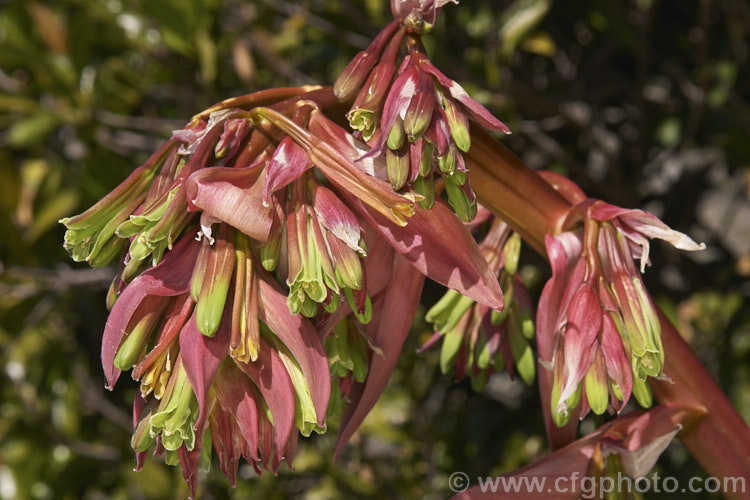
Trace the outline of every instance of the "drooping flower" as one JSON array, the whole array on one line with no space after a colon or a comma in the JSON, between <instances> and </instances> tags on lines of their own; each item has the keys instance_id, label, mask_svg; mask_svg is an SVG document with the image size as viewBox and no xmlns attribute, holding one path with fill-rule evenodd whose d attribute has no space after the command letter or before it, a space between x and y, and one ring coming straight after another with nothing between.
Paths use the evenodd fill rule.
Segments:
<instances>
[{"instance_id":1,"label":"drooping flower","mask_svg":"<svg viewBox=\"0 0 750 500\"><path fill-rule=\"evenodd\" d=\"M252 300L263 305L244 310L244 327L238 336L236 311L244 304L232 306L234 290L227 290L224 304L208 303L208 316L219 314L218 328L208 336L200 329L206 322L200 319L201 298L196 302L189 292L198 268L203 268L204 283L214 282L221 266L201 265L200 255L209 244L205 238L200 243L187 233L164 257L158 265L144 272L126 286L115 303L105 329L102 350L102 359L109 388L113 386L121 371L133 367L133 377L141 382L141 396L146 414L137 421L133 447L139 454L157 442L157 450L166 450L168 463L181 463L187 480L195 487L193 474L210 421L214 432L226 433L228 423L216 416L215 394L226 384L254 385L248 391L256 408L268 408L274 420L256 420L256 425L270 436L276 436L273 454L267 449L242 455L253 459L252 465L277 468L283 456L291 461L291 455L285 453L290 431L285 422L295 422L300 432L307 436L313 430L323 432L330 388L328 364L320 338L310 320L291 314L280 286L251 261L254 286ZM257 450L260 444L250 439L246 433L234 436L233 441L242 444L239 449ZM230 366L231 377L217 375L220 366ZM232 259L246 259L242 252L228 252ZM220 227L217 239L226 238L227 229ZM253 339L242 337L254 330L260 334ZM221 445L221 441L213 440L214 447ZM222 450L216 448L224 464Z\"/></svg>"},{"instance_id":2,"label":"drooping flower","mask_svg":"<svg viewBox=\"0 0 750 500\"><path fill-rule=\"evenodd\" d=\"M433 205L437 191L444 187L447 199L454 212L464 221L471 221L476 214L476 197L469 183L463 154L470 149L469 123L474 122L488 129L509 133L509 129L466 93L460 85L443 74L432 64L421 41L421 36L431 28L440 9L448 2L441 0L393 0L391 4L396 21L388 25L368 47L354 58L337 79L334 90L341 101L354 101L347 115L350 125L371 148L364 158L382 157L386 160L387 176L394 190L413 189L424 197L419 204L427 209ZM408 55L398 64L399 52L405 40ZM443 181L436 186L437 179Z\"/></svg>"},{"instance_id":3,"label":"drooping flower","mask_svg":"<svg viewBox=\"0 0 750 500\"><path fill-rule=\"evenodd\" d=\"M426 320L434 324L436 332L424 344L420 350L425 350L442 340L440 359L441 370L446 374L453 366L456 379L460 380L468 375L475 390L482 390L492 372L505 369L510 376L517 372L526 383L532 384L535 374L535 359L530 346L530 341L534 334L531 300L517 272L521 241L519 235L500 219L492 218L488 230L479 246L483 256L499 279L506 304L502 312L494 311L454 290L449 290L425 315Z\"/></svg>"},{"instance_id":4,"label":"drooping flower","mask_svg":"<svg viewBox=\"0 0 750 500\"><path fill-rule=\"evenodd\" d=\"M159 178L158 173L172 171L176 165L176 141L169 141L156 152L141 166L136 169L114 190L82 214L73 217L65 218L60 221L67 229L65 234L64 247L75 261L87 261L94 267L105 266L120 255L127 242L117 237L117 229L149 198L150 186L160 184L162 179L166 174Z\"/></svg>"},{"instance_id":5,"label":"drooping flower","mask_svg":"<svg viewBox=\"0 0 750 500\"><path fill-rule=\"evenodd\" d=\"M598 200L586 199L584 194L566 184L564 195L574 204L564 226L570 229L555 236L547 235L545 242L553 273L540 298L537 317L537 331L541 362L554 372L551 399L552 418L561 426L570 418L570 411L582 400L581 417L590 409L599 415L609 409L620 411L633 394L642 406L650 407L652 398L647 382L648 377L661 377L664 357L661 341L661 331L654 304L645 288L641 275L648 263L649 239L655 237L668 241L678 248L692 251L704 248L684 234L669 228L655 216L641 210L622 209ZM640 272L633 262L636 258L641 262Z\"/></svg>"},{"instance_id":6,"label":"drooping flower","mask_svg":"<svg viewBox=\"0 0 750 500\"><path fill-rule=\"evenodd\" d=\"M196 116L114 193L80 216L63 220L68 227L65 246L79 259L102 265L126 250L106 301L111 310L102 343L102 360L108 387L112 388L122 371L131 370L141 389L134 406L134 447L139 468L151 446L171 464L179 463L194 492L199 464L210 460L212 446L219 456L221 468L233 483L241 456L255 467L276 469L284 459L290 466L298 435L324 431L332 388L338 388L332 407L344 401L339 450L365 417L386 384L410 327L425 274L494 310L503 309L502 291L470 233L440 200L430 211L414 206L419 194L395 192L388 183L385 158L359 160L369 148L324 115L325 107L336 102L330 89L281 89L228 100Z\"/></svg>"}]
</instances>

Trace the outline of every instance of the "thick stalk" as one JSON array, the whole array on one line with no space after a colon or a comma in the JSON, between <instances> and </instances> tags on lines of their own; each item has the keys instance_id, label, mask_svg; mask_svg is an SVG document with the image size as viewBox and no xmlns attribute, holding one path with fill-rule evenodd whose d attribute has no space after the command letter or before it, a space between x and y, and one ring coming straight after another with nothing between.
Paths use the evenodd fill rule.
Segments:
<instances>
[{"instance_id":1,"label":"thick stalk","mask_svg":"<svg viewBox=\"0 0 750 500\"><path fill-rule=\"evenodd\" d=\"M662 331L662 343L666 354L664 372L673 382L652 379L651 388L657 400L661 402L672 402L704 408L707 412L705 417L679 435L680 440L708 475L720 478L736 477L745 479L745 488L743 492L724 491L727 498L746 498L750 491L750 431L722 390L664 314L659 310L659 315Z\"/></svg>"},{"instance_id":2,"label":"thick stalk","mask_svg":"<svg viewBox=\"0 0 750 500\"><path fill-rule=\"evenodd\" d=\"M465 157L474 189L480 202L507 222L541 255L545 255L544 237L547 232L558 232L561 224L570 208L570 204L532 169L527 166L508 149L478 127L471 127L471 148Z\"/></svg>"},{"instance_id":3,"label":"thick stalk","mask_svg":"<svg viewBox=\"0 0 750 500\"><path fill-rule=\"evenodd\" d=\"M660 311L663 345L666 355L665 374L671 378L671 382L650 379L653 392L659 402L689 405L706 412L705 416L695 424L687 427L678 437L707 474L719 478L739 477L745 479L745 492L750 488L750 431L725 394L671 324ZM545 181L506 148L495 141L485 133L475 128L472 132L472 147L467 156L473 186L480 202L519 232L535 250L545 257L544 234L558 233L570 205ZM747 498L747 493L727 491L726 498ZM555 442L557 448L563 443ZM556 435L562 434L549 430Z\"/></svg>"},{"instance_id":4,"label":"thick stalk","mask_svg":"<svg viewBox=\"0 0 750 500\"><path fill-rule=\"evenodd\" d=\"M306 85L308 86L286 87L269 89L226 99L214 105L198 114L193 117L193 121L203 118L207 119L212 112L233 108L242 109L249 109L260 106L264 106L276 103L293 97L323 89L324 87L316 85Z\"/></svg>"}]
</instances>

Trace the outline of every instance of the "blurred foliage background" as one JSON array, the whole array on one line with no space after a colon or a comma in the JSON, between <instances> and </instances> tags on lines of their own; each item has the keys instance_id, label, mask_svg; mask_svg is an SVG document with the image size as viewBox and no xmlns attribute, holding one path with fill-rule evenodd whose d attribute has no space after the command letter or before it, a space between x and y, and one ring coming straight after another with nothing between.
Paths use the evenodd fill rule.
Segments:
<instances>
[{"instance_id":1,"label":"blurred foliage background","mask_svg":"<svg viewBox=\"0 0 750 500\"><path fill-rule=\"evenodd\" d=\"M137 474L130 448L130 406L136 387L123 379L113 394L105 391L98 357L105 316L104 295L113 271L72 264L62 247L63 228L56 221L89 206L118 183L191 115L226 97L289 84L328 83L389 19L388 1L304 0L0 0L0 498L162 499L188 496L179 471L153 459ZM702 253L684 255L657 245L645 278L651 290L748 421L750 417L750 129L750 5L737 0L586 0L572 3L548 0L468 0L445 8L428 46L437 66L456 79L515 131L505 142L531 166L565 172L591 195L624 206L646 208L710 247ZM257 477L250 467L241 468L237 489L231 490L217 469L206 474L200 489L203 498L447 498L447 477L455 470L474 476L502 473L542 457L546 450L536 389L497 373L480 395L439 372L436 352L414 353L431 331L418 319L389 388L337 464L332 463L335 421L328 434L301 442L293 473ZM686 480L700 471L680 445L673 444L659 461L658 472ZM537 294L549 271L528 249L523 274L533 294ZM441 291L428 286L423 302L432 304ZM589 432L599 422L587 419L581 429Z\"/></svg>"}]
</instances>

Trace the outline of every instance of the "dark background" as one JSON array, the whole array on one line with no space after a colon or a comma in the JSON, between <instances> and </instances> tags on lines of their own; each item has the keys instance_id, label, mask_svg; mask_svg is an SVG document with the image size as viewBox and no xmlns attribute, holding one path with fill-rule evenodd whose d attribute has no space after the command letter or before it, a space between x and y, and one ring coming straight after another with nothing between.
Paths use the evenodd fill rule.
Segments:
<instances>
[{"instance_id":1,"label":"dark background","mask_svg":"<svg viewBox=\"0 0 750 500\"><path fill-rule=\"evenodd\" d=\"M329 82L390 18L387 1L92 0L0 1L0 498L151 499L186 497L180 471L151 459L141 473L132 472L130 404L137 387L124 376L114 393L105 391L97 354L106 314L104 295L113 271L72 264L62 247L63 229L56 220L84 210L120 181L190 116L224 98L274 86ZM750 417L750 163L750 94L749 55L750 6L738 0L634 0L626 1L464 0L460 6L447 5L428 44L434 63L507 123L515 134L503 140L531 166L565 172L591 195L623 206L649 209L674 227L709 245L706 251L689 256L657 243L645 277L650 290L722 385L747 421ZM447 477L460 470L474 477L502 473L542 457L547 452L536 389L497 373L481 395L439 373L436 350L417 356L415 350L431 331L418 319L390 386L337 464L332 463L335 421L327 435L301 441L293 473L265 474L258 479L249 467L241 468L237 489L231 490L217 469L206 474L200 488L203 498L384 498L446 498L449 494ZM656 471L686 481L700 470L679 444L673 444L661 458ZM533 294L537 295L549 271L528 249L522 272ZM432 286L424 292L427 307L442 293ZM599 421L587 418L581 428L589 432ZM706 493L674 498L709 498Z\"/></svg>"}]
</instances>

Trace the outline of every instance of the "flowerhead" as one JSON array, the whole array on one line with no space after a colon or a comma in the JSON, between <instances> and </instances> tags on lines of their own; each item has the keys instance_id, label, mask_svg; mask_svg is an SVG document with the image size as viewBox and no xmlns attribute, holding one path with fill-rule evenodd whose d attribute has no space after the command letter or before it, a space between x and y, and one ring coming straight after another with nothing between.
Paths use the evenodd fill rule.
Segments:
<instances>
[{"instance_id":1,"label":"flowerhead","mask_svg":"<svg viewBox=\"0 0 750 500\"><path fill-rule=\"evenodd\" d=\"M468 180L463 155L471 146L469 127L472 122L489 129L509 133L509 129L469 96L459 84L447 77L432 64L421 41L421 35L428 30L445 1L417 0L393 0L392 10L396 20L385 28L368 48L358 54L337 79L334 89L340 101L354 101L347 115L350 125L371 149L363 158L385 158L388 178L394 190L412 189L421 195L420 205L430 209L441 189L445 190L447 200L454 212L464 221L471 221L477 213L476 197ZM407 55L399 62L399 53L405 43Z\"/></svg>"},{"instance_id":2,"label":"flowerhead","mask_svg":"<svg viewBox=\"0 0 750 500\"><path fill-rule=\"evenodd\" d=\"M227 477L233 482L241 456L257 469L277 469L283 459L291 464L298 433L325 432L330 401L350 400L345 436L351 435L387 382L418 303L425 274L495 309L502 309L502 292L470 234L440 201L429 211L415 206L418 194L394 191L387 180L385 158L356 161L367 152L367 146L324 115L325 104L336 102L330 90L299 88L268 91L228 100L196 116L112 193L83 214L62 221L67 227L65 245L76 260L87 260L93 265L105 265L120 256L120 270L106 299L111 310L103 336L102 361L109 389L124 371L131 370L141 389L134 406L134 447L140 467L149 448L172 464L179 463L194 492L197 468L211 459L211 444ZM365 327L376 314L388 316L390 323L378 319L371 334ZM364 385L356 401L348 397L354 384ZM380 327L389 330L373 342Z\"/></svg>"},{"instance_id":3,"label":"flowerhead","mask_svg":"<svg viewBox=\"0 0 750 500\"><path fill-rule=\"evenodd\" d=\"M454 290L449 290L425 315L426 320L434 324L435 333L420 349L425 350L441 340L440 366L443 374L453 368L456 379L460 380L468 375L475 390L481 391L493 372L505 369L510 376L517 372L527 384L532 384L535 376L535 361L530 342L534 335L533 308L527 291L517 272L521 243L520 236L511 230L509 226L498 218L490 217L490 226L479 245L482 254L499 280L506 304L502 312L494 311Z\"/></svg>"},{"instance_id":4,"label":"flowerhead","mask_svg":"<svg viewBox=\"0 0 750 500\"><path fill-rule=\"evenodd\" d=\"M553 273L540 298L537 320L538 335L543 363L553 371L554 381L551 401L553 417L559 426L566 422L572 409L582 401L581 417L591 409L598 415L609 409L620 411L633 394L642 406L651 406L651 394L647 382L648 377L662 377L664 357L661 341L661 328L654 304L645 288L641 275L648 261L650 239L656 237L668 241L679 249L697 250L704 248L685 235L669 228L656 217L644 211L623 209L598 200L584 199L572 209L565 225L572 228L555 236L547 235L546 246ZM640 258L640 270L633 262Z\"/></svg>"}]
</instances>

